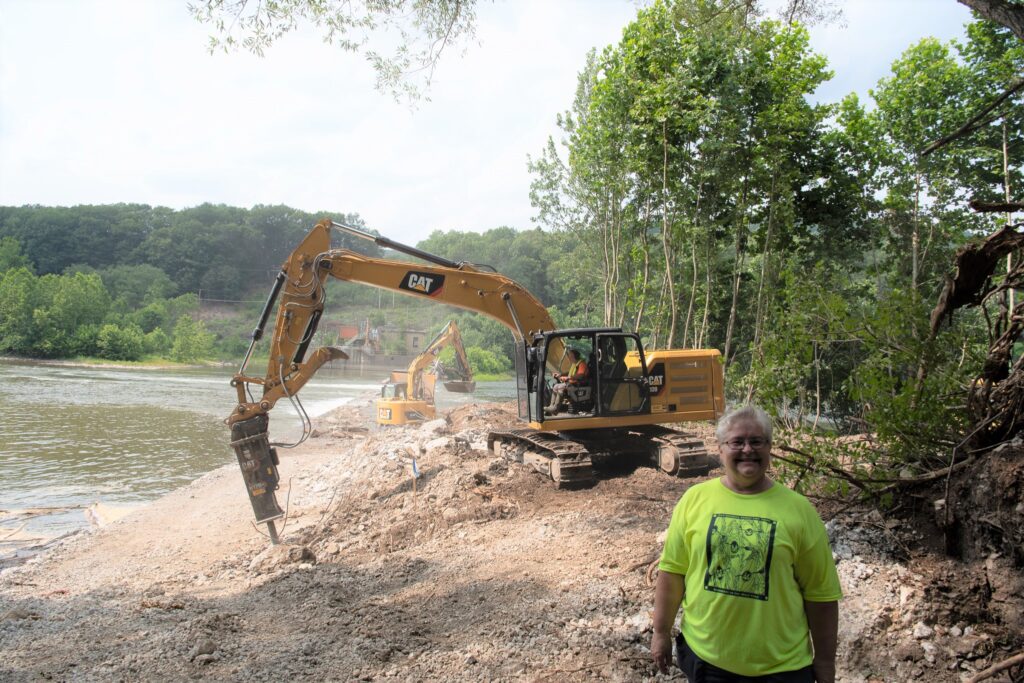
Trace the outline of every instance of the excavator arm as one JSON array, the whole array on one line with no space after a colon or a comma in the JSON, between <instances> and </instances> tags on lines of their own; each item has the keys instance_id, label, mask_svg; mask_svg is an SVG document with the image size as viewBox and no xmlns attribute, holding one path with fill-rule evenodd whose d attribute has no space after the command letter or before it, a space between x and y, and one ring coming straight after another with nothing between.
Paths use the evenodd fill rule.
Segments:
<instances>
[{"instance_id":1,"label":"excavator arm","mask_svg":"<svg viewBox=\"0 0 1024 683\"><path fill-rule=\"evenodd\" d=\"M472 369L464 347L458 326L452 320L452 338L450 343L455 355L455 369L445 368L445 374L442 378L445 388L450 391L457 393L473 393L476 385L473 379Z\"/></svg>"},{"instance_id":2,"label":"excavator arm","mask_svg":"<svg viewBox=\"0 0 1024 683\"><path fill-rule=\"evenodd\" d=\"M456 263L325 219L316 225L286 261L262 317L264 324L278 290L281 298L272 338L266 375L262 378L245 375L242 369L232 380L238 395L238 406L228 420L228 425L266 413L282 398L295 395L323 364L332 359L345 357L341 350L324 347L305 357L322 314L325 301L324 283L327 277L364 284L469 310L491 317L509 328L519 341L535 333L554 329L554 324L544 306L531 294L511 279L464 262ZM330 231L332 227L430 261L424 264L370 257L346 249L330 250ZM253 385L263 386L259 400L246 395ZM262 335L261 324L253 334L254 342Z\"/></svg>"}]
</instances>

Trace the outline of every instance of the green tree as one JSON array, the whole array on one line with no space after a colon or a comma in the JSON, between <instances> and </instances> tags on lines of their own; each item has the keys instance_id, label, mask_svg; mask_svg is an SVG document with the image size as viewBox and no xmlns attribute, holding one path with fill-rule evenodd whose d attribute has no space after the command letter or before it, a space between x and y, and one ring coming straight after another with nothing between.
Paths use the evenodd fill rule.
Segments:
<instances>
[{"instance_id":1,"label":"green tree","mask_svg":"<svg viewBox=\"0 0 1024 683\"><path fill-rule=\"evenodd\" d=\"M227 51L242 48L260 55L281 37L307 22L322 31L325 41L346 50L362 53L376 70L378 88L390 90L397 96L402 92L414 100L421 93L413 77L422 78L428 87L442 52L451 45L474 35L476 0L394 0L353 4L344 0L286 0L270 3L249 3L244 0L197 0L188 6L196 20L213 26L215 33L209 40L209 49ZM397 33L397 44L391 55L383 55L370 46L372 36Z\"/></svg>"},{"instance_id":2,"label":"green tree","mask_svg":"<svg viewBox=\"0 0 1024 683\"><path fill-rule=\"evenodd\" d=\"M159 326L144 334L143 344L144 354L162 355L170 351L172 347L172 340Z\"/></svg>"},{"instance_id":3,"label":"green tree","mask_svg":"<svg viewBox=\"0 0 1024 683\"><path fill-rule=\"evenodd\" d=\"M178 362L191 362L208 357L212 351L213 343L213 335L207 332L202 321L194 320L190 315L183 315L178 318L173 330L171 353L171 357Z\"/></svg>"},{"instance_id":4,"label":"green tree","mask_svg":"<svg viewBox=\"0 0 1024 683\"><path fill-rule=\"evenodd\" d=\"M0 237L0 273L15 268L26 268L31 270L32 266L31 262L23 252L20 243L12 237Z\"/></svg>"},{"instance_id":5,"label":"green tree","mask_svg":"<svg viewBox=\"0 0 1024 683\"><path fill-rule=\"evenodd\" d=\"M27 267L19 267L0 272L0 351L14 353L20 355L27 355L31 352L32 336L32 313L35 303L37 279Z\"/></svg>"},{"instance_id":6,"label":"green tree","mask_svg":"<svg viewBox=\"0 0 1024 683\"><path fill-rule=\"evenodd\" d=\"M105 324L99 330L97 337L97 347L101 357L113 360L124 360L133 361L141 358L145 348L145 336L140 328L131 324L124 327L113 324Z\"/></svg>"},{"instance_id":7,"label":"green tree","mask_svg":"<svg viewBox=\"0 0 1024 683\"><path fill-rule=\"evenodd\" d=\"M751 4L662 0L641 11L624 31L621 42L590 58L580 77L572 110L558 117L565 153L551 140L531 167L535 175L530 197L547 226L570 231L583 287L566 312L577 320L581 301L593 311L601 295L598 321L643 331L650 346L720 345L730 359L769 327L773 293L783 254L805 235L830 225L814 221L813 204L801 201L806 188L815 187L830 161L822 132L830 108L808 104L807 96L829 76L824 59L810 51L807 33L801 27L754 21ZM568 286L573 276L555 273Z\"/></svg>"},{"instance_id":8,"label":"green tree","mask_svg":"<svg viewBox=\"0 0 1024 683\"><path fill-rule=\"evenodd\" d=\"M99 275L79 272L66 276L48 275L39 278L35 307L32 312L33 352L43 357L65 357L75 354L74 334L80 326L102 323L110 308L110 299Z\"/></svg>"},{"instance_id":9,"label":"green tree","mask_svg":"<svg viewBox=\"0 0 1024 683\"><path fill-rule=\"evenodd\" d=\"M930 37L908 48L894 64L892 76L881 80L871 92L877 103L881 130L889 144L890 153L886 159L886 203L891 252L910 257L891 260L894 265L906 264L900 269L902 282L893 283L916 292L924 277L933 278L936 266L948 263L949 251L937 251L936 247L956 238L950 231L960 227L953 219L951 206L962 200L959 190L963 187L953 174L947 158L929 157L922 159L918 153L929 141L939 138L945 130L953 130L962 118L964 85L967 81L967 72L954 56L948 46Z\"/></svg>"},{"instance_id":10,"label":"green tree","mask_svg":"<svg viewBox=\"0 0 1024 683\"><path fill-rule=\"evenodd\" d=\"M1011 202L1024 182L1020 161L1024 147L1024 115L1021 104L1024 99L1024 44L1006 28L986 21L978 21L967 26L968 40L956 46L969 75L965 88L962 122L969 127L957 129L962 133L940 149L937 156L945 156L953 168L952 172L961 183L970 185L976 190L971 199L998 203ZM1004 222L1012 222L1012 215L1006 214Z\"/></svg>"},{"instance_id":11,"label":"green tree","mask_svg":"<svg viewBox=\"0 0 1024 683\"><path fill-rule=\"evenodd\" d=\"M137 309L145 303L167 298L175 292L176 286L172 281L160 268L147 264L139 264L135 265L121 264L106 269L100 272L104 284L113 299L122 299L130 309Z\"/></svg>"},{"instance_id":12,"label":"green tree","mask_svg":"<svg viewBox=\"0 0 1024 683\"><path fill-rule=\"evenodd\" d=\"M475 375L495 375L504 374L510 371L510 365L504 356L493 353L491 351L477 347L470 347L465 350L472 370Z\"/></svg>"},{"instance_id":13,"label":"green tree","mask_svg":"<svg viewBox=\"0 0 1024 683\"><path fill-rule=\"evenodd\" d=\"M77 327L71 337L67 356L93 357L102 357L99 342L101 325L89 323Z\"/></svg>"},{"instance_id":14,"label":"green tree","mask_svg":"<svg viewBox=\"0 0 1024 683\"><path fill-rule=\"evenodd\" d=\"M133 312L131 315L132 320L146 333L165 325L169 322L167 301L163 300L158 300L152 302L141 308Z\"/></svg>"}]
</instances>

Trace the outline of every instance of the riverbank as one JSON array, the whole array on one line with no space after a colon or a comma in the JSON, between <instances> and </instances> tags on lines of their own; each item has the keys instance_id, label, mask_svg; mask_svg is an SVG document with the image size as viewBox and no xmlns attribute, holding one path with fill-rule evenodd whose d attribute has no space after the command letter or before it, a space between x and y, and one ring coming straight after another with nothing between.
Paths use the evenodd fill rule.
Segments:
<instances>
[{"instance_id":1,"label":"riverbank","mask_svg":"<svg viewBox=\"0 0 1024 683\"><path fill-rule=\"evenodd\" d=\"M0 362L33 364L42 366L61 367L95 368L141 370L189 370L194 369L232 367L230 363L219 361L205 361L193 363L181 363L162 358L142 361L118 361L96 358L46 359L27 358L7 356L0 356Z\"/></svg>"},{"instance_id":2,"label":"riverbank","mask_svg":"<svg viewBox=\"0 0 1024 683\"><path fill-rule=\"evenodd\" d=\"M282 505L287 501L290 518L282 533L286 545L271 548L250 522L252 514L235 465L220 468L117 522L68 540L42 557L0 574L0 678L6 681L63 680L226 680L683 681L681 674L656 675L649 661L653 566L672 507L690 481L675 480L647 467L606 470L590 490L559 491L523 466L495 458L486 451L486 430L516 423L512 406L466 405L440 420L418 427L373 431L362 411L348 405L318 419L314 436L298 449L282 452ZM934 554L922 532L861 511L825 512L846 596L841 607L840 681L956 681L1008 657L1018 645L980 589L986 567L965 567ZM413 457L422 476L412 480Z\"/></svg>"}]
</instances>

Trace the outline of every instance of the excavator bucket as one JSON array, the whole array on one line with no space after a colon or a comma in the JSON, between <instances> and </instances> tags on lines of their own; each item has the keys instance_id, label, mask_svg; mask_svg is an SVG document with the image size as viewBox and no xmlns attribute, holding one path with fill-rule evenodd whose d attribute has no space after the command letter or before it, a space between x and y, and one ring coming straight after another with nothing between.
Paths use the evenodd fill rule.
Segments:
<instances>
[{"instance_id":1,"label":"excavator bucket","mask_svg":"<svg viewBox=\"0 0 1024 683\"><path fill-rule=\"evenodd\" d=\"M470 381L460 380L450 380L443 383L446 390L455 393L474 393L476 386L476 382L471 380Z\"/></svg>"}]
</instances>

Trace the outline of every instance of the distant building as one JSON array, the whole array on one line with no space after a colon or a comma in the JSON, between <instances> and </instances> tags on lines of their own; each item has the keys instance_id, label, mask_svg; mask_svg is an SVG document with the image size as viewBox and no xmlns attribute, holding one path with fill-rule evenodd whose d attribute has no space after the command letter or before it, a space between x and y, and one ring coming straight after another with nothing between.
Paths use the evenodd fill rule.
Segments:
<instances>
[{"instance_id":1,"label":"distant building","mask_svg":"<svg viewBox=\"0 0 1024 683\"><path fill-rule=\"evenodd\" d=\"M320 322L319 331L321 343L341 347L349 356L348 361L334 361L329 366L340 368L385 368L401 367L408 364L430 341L430 335L424 330L406 329L373 326L368 320L356 324L325 320ZM388 354L384 349L397 349L402 352Z\"/></svg>"}]
</instances>

